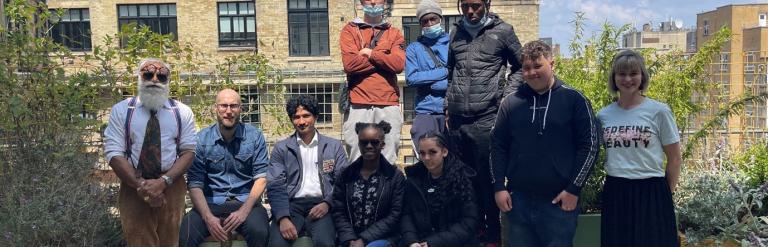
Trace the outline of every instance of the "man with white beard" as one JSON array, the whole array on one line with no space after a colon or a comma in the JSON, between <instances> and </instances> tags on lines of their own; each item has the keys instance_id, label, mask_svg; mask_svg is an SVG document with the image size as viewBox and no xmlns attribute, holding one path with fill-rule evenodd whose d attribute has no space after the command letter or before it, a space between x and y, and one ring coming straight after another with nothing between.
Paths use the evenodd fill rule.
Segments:
<instances>
[{"instance_id":1,"label":"man with white beard","mask_svg":"<svg viewBox=\"0 0 768 247\"><path fill-rule=\"evenodd\" d=\"M177 101L169 99L170 66L159 59L148 58L140 62L138 72L138 97L129 98L115 104L112 108L104 140L106 159L121 181L118 205L124 238L129 246L155 247L162 246L178 246L179 226L183 211L186 188L183 175L193 161L196 142L196 133L193 113L189 107Z\"/></svg>"}]
</instances>

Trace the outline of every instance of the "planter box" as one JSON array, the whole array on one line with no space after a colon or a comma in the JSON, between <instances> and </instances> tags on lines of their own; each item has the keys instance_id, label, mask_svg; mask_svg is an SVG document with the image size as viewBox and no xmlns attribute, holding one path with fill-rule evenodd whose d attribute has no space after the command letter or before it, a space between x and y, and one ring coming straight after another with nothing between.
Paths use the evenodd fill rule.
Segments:
<instances>
[{"instance_id":1,"label":"planter box","mask_svg":"<svg viewBox=\"0 0 768 247\"><path fill-rule=\"evenodd\" d=\"M575 247L599 247L601 239L601 214L583 214L578 216L578 221L575 235L573 243Z\"/></svg>"}]
</instances>

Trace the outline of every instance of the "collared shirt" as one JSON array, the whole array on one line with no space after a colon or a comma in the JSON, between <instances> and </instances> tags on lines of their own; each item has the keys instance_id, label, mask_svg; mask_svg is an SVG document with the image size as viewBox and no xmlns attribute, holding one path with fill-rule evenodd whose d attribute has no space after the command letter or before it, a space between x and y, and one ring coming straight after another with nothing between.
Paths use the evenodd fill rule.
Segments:
<instances>
[{"instance_id":1,"label":"collared shirt","mask_svg":"<svg viewBox=\"0 0 768 247\"><path fill-rule=\"evenodd\" d=\"M194 115L190 108L180 102L175 102L178 108L181 121L181 134L179 131L176 118L170 104L166 101L163 106L157 113L161 131L161 168L163 172L169 170L173 165L177 157L177 150L194 150L196 141L196 132L195 128ZM125 126L124 126L130 99L126 99L114 105L111 111L107 127L104 133L104 144L106 159L109 162L113 157L120 156L125 156L126 147ZM144 139L146 126L150 115L150 110L144 106L138 97L130 124L131 154L128 161L135 167L137 167L140 154ZM180 135L178 147L175 139Z\"/></svg>"},{"instance_id":2,"label":"collared shirt","mask_svg":"<svg viewBox=\"0 0 768 247\"><path fill-rule=\"evenodd\" d=\"M263 134L260 130L249 124L238 123L231 141L227 143L222 136L218 124L214 124L201 130L198 136L198 141L194 162L187 172L188 188L202 188L207 202L219 205L224 203L228 199L236 199L244 203L248 197L256 179L266 177L267 165L268 164L266 143Z\"/></svg>"},{"instance_id":3,"label":"collared shirt","mask_svg":"<svg viewBox=\"0 0 768 247\"><path fill-rule=\"evenodd\" d=\"M313 138L309 144L304 143L304 142L298 134L296 140L298 142L300 151L301 159L302 174L301 187L294 197L296 198L317 197L322 197L322 190L320 182L320 178L317 161L318 151L318 134L316 131Z\"/></svg>"}]
</instances>

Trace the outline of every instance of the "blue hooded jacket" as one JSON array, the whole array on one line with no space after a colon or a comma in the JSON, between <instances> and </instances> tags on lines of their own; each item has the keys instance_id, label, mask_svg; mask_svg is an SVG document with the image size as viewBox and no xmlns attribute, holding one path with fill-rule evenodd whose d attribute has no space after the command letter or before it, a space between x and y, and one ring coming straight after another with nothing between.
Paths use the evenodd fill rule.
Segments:
<instances>
[{"instance_id":1,"label":"blue hooded jacket","mask_svg":"<svg viewBox=\"0 0 768 247\"><path fill-rule=\"evenodd\" d=\"M418 90L415 102L415 110L416 114L443 114L445 97L448 85L448 71L445 65L448 59L448 46L450 39L449 33L444 33L436 39L431 39L423 36L419 37L418 42L412 42L406 49L406 63L405 67L406 77L406 85L409 87L417 87ZM437 66L426 50L428 46L442 63L442 66Z\"/></svg>"}]
</instances>

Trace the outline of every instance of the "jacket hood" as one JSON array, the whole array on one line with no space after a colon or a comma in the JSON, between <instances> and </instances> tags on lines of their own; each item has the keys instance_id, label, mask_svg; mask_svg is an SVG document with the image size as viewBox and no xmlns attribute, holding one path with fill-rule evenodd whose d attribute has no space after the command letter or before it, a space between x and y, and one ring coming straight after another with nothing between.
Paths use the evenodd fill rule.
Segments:
<instances>
[{"instance_id":1,"label":"jacket hood","mask_svg":"<svg viewBox=\"0 0 768 247\"><path fill-rule=\"evenodd\" d=\"M348 25L361 28L367 28L371 27L381 29L387 29L392 26L391 25L391 24L384 19L381 23L377 25L373 25L366 23L365 23L363 19L359 17L355 17L353 20L348 23Z\"/></svg>"},{"instance_id":2,"label":"jacket hood","mask_svg":"<svg viewBox=\"0 0 768 247\"><path fill-rule=\"evenodd\" d=\"M518 89L518 93L522 95L521 96L525 97L529 97L539 95L539 94L532 89L527 83L521 83L521 84ZM541 95L545 95L553 91L560 89L563 85L565 83L555 76L555 80L554 84L550 90L551 91L544 94Z\"/></svg>"},{"instance_id":3,"label":"jacket hood","mask_svg":"<svg viewBox=\"0 0 768 247\"><path fill-rule=\"evenodd\" d=\"M554 84L548 91L543 94L539 94L532 89L527 83L521 85L518 90L518 94L520 94L521 98L532 98L533 104L531 108L531 119L530 123L533 124L536 122L537 111L541 110L543 105L544 113L539 130L538 134L541 136L546 129L547 120L551 99L552 94L558 90L562 87L564 83L556 77L554 79ZM546 103L543 102L539 103L538 101L543 99L546 98Z\"/></svg>"},{"instance_id":4,"label":"jacket hood","mask_svg":"<svg viewBox=\"0 0 768 247\"><path fill-rule=\"evenodd\" d=\"M491 12L487 12L487 17L489 20L487 24L480 29L483 29L495 26L500 24L504 22L498 15L498 14ZM453 25L455 26L464 29L463 21L464 23L464 18L462 15L462 18Z\"/></svg>"}]
</instances>

